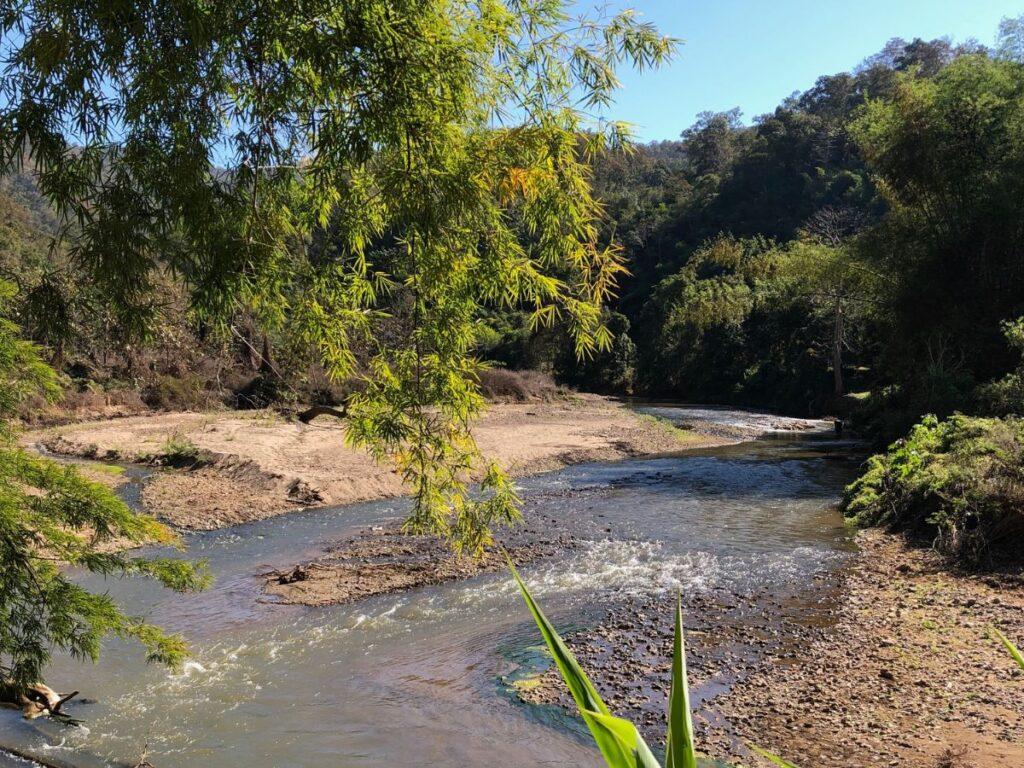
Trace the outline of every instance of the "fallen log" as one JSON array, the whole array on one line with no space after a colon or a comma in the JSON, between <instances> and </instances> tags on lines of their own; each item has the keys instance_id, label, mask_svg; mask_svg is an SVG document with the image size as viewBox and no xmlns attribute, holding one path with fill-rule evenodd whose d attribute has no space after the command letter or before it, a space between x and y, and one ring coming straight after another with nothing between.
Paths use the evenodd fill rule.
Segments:
<instances>
[{"instance_id":1,"label":"fallen log","mask_svg":"<svg viewBox=\"0 0 1024 768\"><path fill-rule=\"evenodd\" d=\"M41 766L44 768L75 768L68 763L56 759L39 756L27 751L22 750L14 746L0 745L0 756L5 754L13 756L33 766Z\"/></svg>"},{"instance_id":2,"label":"fallen log","mask_svg":"<svg viewBox=\"0 0 1024 768\"><path fill-rule=\"evenodd\" d=\"M325 415L329 415L341 419L346 418L347 412L347 407L343 405L340 409L329 406L321 405L314 405L296 416L303 423L308 424L318 416Z\"/></svg>"},{"instance_id":3,"label":"fallen log","mask_svg":"<svg viewBox=\"0 0 1024 768\"><path fill-rule=\"evenodd\" d=\"M0 704L8 707L21 709L23 716L27 719L33 719L43 715L56 716L61 715L61 709L67 702L79 694L79 690L64 694L59 693L43 683L37 683L23 688L16 686L8 680L0 680Z\"/></svg>"}]
</instances>

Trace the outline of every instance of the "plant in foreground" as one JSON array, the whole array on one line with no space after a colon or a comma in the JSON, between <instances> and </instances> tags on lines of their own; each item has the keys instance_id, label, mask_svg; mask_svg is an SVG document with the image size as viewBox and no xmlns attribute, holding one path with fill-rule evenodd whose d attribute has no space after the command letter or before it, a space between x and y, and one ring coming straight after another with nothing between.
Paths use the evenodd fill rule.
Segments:
<instances>
[{"instance_id":1,"label":"plant in foreground","mask_svg":"<svg viewBox=\"0 0 1024 768\"><path fill-rule=\"evenodd\" d=\"M1014 660L1023 671L1024 669L1024 655L1014 643L1001 631L996 627L992 626L991 630L1004 646Z\"/></svg>"},{"instance_id":2,"label":"plant in foreground","mask_svg":"<svg viewBox=\"0 0 1024 768\"><path fill-rule=\"evenodd\" d=\"M536 603L510 560L509 566L529 609L580 712L609 768L662 768L632 722L611 714L611 713L561 637ZM673 657L664 768L696 768L698 764L695 746L687 677L681 599L677 603L673 649ZM782 768L797 768L792 764L756 745L749 745L752 750Z\"/></svg>"}]
</instances>

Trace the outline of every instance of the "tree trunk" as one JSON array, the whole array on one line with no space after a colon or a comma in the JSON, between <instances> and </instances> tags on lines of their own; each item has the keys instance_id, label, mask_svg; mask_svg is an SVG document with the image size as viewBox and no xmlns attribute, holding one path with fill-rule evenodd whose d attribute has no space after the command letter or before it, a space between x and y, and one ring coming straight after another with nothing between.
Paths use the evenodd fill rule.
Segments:
<instances>
[{"instance_id":1,"label":"tree trunk","mask_svg":"<svg viewBox=\"0 0 1024 768\"><path fill-rule=\"evenodd\" d=\"M309 423L318 416L323 415L329 415L341 419L346 417L347 408L344 404L340 409L328 406L318 405L314 405L296 416L303 423Z\"/></svg>"},{"instance_id":2,"label":"tree trunk","mask_svg":"<svg viewBox=\"0 0 1024 768\"><path fill-rule=\"evenodd\" d=\"M260 359L259 372L265 376L271 376L276 375L276 370L272 358L272 351L268 335L264 332L262 335L262 351L260 355Z\"/></svg>"},{"instance_id":3,"label":"tree trunk","mask_svg":"<svg viewBox=\"0 0 1024 768\"><path fill-rule=\"evenodd\" d=\"M834 374L834 393L837 398L844 395L844 384L842 367L843 363L842 354L844 339L843 305L841 300L837 299L835 307L834 326L832 345L832 363Z\"/></svg>"}]
</instances>

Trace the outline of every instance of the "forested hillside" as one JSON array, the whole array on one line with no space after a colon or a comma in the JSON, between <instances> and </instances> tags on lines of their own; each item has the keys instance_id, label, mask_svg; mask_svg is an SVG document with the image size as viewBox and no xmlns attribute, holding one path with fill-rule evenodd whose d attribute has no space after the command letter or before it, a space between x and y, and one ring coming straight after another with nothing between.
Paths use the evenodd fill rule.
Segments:
<instances>
[{"instance_id":1,"label":"forested hillside","mask_svg":"<svg viewBox=\"0 0 1024 768\"><path fill-rule=\"evenodd\" d=\"M636 392L705 401L753 403L802 412L820 412L844 407L843 394L872 392L875 408L913 416L977 404L978 386L1009 371L1015 355L1003 338L1002 325L1024 312L1021 257L1024 67L1013 59L1015 26L1005 25L1001 49L989 52L976 45L954 46L946 41L893 41L851 73L824 76L811 88L744 127L737 112L706 114L676 142L662 142L597 165L596 182L610 214L612 232L625 246L632 275L625 281L616 307L637 346Z\"/></svg>"},{"instance_id":2,"label":"forested hillside","mask_svg":"<svg viewBox=\"0 0 1024 768\"><path fill-rule=\"evenodd\" d=\"M1024 139L1019 25L1006 23L996 49L941 40L895 40L850 72L822 76L810 90L789 97L772 112L745 122L738 110L703 114L678 139L598 154L592 162L594 190L606 209L601 238L620 246L628 269L605 313L612 344L579 360L564 323L534 326L526 308L494 306L478 318L477 353L501 367L545 370L564 383L600 392L762 406L803 414L852 411L876 433L891 437L926 412L944 414L963 407L992 407L993 382L1012 371L1017 358L1003 327L1024 313L1021 248ZM222 399L245 405L297 397L334 403L345 396L346 385L330 385L313 356L249 312L236 316L228 335L212 336L179 296L169 274L163 301L150 307L152 323L134 328L139 318L119 317L75 281L73 260L46 248L57 221L26 174L5 181L3 271L21 287L20 322L82 380L139 382L148 403L191 405ZM382 298L385 333L401 335L408 320L407 297L400 291ZM337 228L330 224L313 235L308 251L311 262L332 258ZM392 243L381 241L374 250L385 268Z\"/></svg>"}]
</instances>

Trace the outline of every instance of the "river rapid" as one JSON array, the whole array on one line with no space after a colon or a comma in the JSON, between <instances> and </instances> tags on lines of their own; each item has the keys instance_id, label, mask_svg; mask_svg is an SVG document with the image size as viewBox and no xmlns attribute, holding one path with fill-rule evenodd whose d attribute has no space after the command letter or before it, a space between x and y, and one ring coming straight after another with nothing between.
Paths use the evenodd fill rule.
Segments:
<instances>
[{"instance_id":1,"label":"river rapid","mask_svg":"<svg viewBox=\"0 0 1024 768\"><path fill-rule=\"evenodd\" d=\"M88 588L109 591L125 609L189 637L195 657L177 674L146 664L138 647L110 641L98 666L57 657L46 678L56 688L83 691L68 713L84 722L75 729L47 720L23 721L18 712L0 709L0 742L53 764L75 766L134 765L146 743L157 768L375 766L391 763L459 767L492 765L498 758L503 767L598 765L600 756L572 724L517 701L506 682L521 673L527 652L540 638L509 578L504 572L325 609L276 605L262 598L257 573L317 557L333 542L364 527L402 518L407 501L391 500L343 507L308 510L224 530L186 535L189 556L207 560L217 582L206 593L185 596L169 593L142 579L107 581L81 576ZM804 608L844 566L853 544L834 506L843 486L854 477L861 458L854 443L837 440L822 423L819 430L773 435L747 443L656 458L580 466L520 481L525 506L558 522L582 541L579 547L521 571L549 615L564 629L585 627L625 600L682 592L683 599L723 593L761 601L765 596L798 595ZM741 412L659 407L644 410L683 424L717 419L730 428L762 417ZM28 764L0 752L0 766Z\"/></svg>"}]
</instances>

